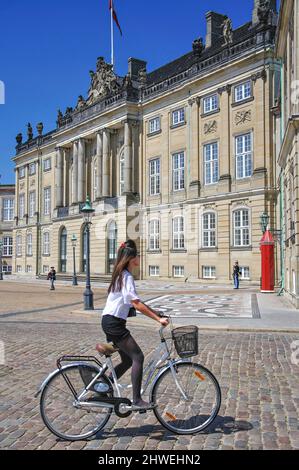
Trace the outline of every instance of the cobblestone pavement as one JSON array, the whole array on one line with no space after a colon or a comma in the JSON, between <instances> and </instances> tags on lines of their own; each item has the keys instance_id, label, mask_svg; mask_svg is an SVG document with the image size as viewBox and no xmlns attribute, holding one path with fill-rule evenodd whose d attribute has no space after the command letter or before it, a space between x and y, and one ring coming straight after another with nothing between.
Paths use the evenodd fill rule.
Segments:
<instances>
[{"instance_id":1,"label":"cobblestone pavement","mask_svg":"<svg viewBox=\"0 0 299 470\"><path fill-rule=\"evenodd\" d=\"M5 283L0 286L0 339L5 350L4 364L0 366L0 449L92 449L103 450L116 449L180 450L223 449L299 449L299 365L292 364L292 343L299 339L297 334L269 333L253 333L201 331L199 338L199 355L196 359L211 370L219 380L223 397L221 409L217 418L208 429L195 436L176 436L163 429L151 412L144 415L136 414L122 420L113 415L103 432L90 440L72 443L60 441L45 428L39 414L39 400L33 396L42 381L56 366L56 359L63 354L94 354L94 344L104 339L97 318L71 314L72 304L79 303L82 292L72 294L65 288L55 296L39 288L19 285L14 297ZM158 340L157 325L139 322L131 330L147 356L152 350ZM102 297L104 292L97 291L95 296ZM22 313L22 304L28 313Z\"/></svg>"}]
</instances>

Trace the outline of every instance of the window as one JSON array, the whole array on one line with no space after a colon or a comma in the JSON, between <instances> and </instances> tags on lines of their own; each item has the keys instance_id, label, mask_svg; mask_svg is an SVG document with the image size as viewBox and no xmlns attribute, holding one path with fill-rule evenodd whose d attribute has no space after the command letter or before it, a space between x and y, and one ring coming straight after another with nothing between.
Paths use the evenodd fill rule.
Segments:
<instances>
[{"instance_id":1,"label":"window","mask_svg":"<svg viewBox=\"0 0 299 470\"><path fill-rule=\"evenodd\" d=\"M218 151L218 144L219 143L215 142L210 144L204 145L204 166L205 184L207 185L217 183L219 178L219 174Z\"/></svg>"},{"instance_id":2,"label":"window","mask_svg":"<svg viewBox=\"0 0 299 470\"><path fill-rule=\"evenodd\" d=\"M17 265L16 268L17 273L23 272L22 271L22 266L21 265Z\"/></svg>"},{"instance_id":3,"label":"window","mask_svg":"<svg viewBox=\"0 0 299 470\"><path fill-rule=\"evenodd\" d=\"M202 274L203 278L208 279L215 278L216 276L216 267L214 266L203 266L202 269Z\"/></svg>"},{"instance_id":4,"label":"window","mask_svg":"<svg viewBox=\"0 0 299 470\"><path fill-rule=\"evenodd\" d=\"M67 230L64 228L63 228L60 235L60 272L66 272L67 262Z\"/></svg>"},{"instance_id":5,"label":"window","mask_svg":"<svg viewBox=\"0 0 299 470\"><path fill-rule=\"evenodd\" d=\"M252 176L252 137L251 132L247 134L236 137L236 179L240 179Z\"/></svg>"},{"instance_id":6,"label":"window","mask_svg":"<svg viewBox=\"0 0 299 470\"><path fill-rule=\"evenodd\" d=\"M240 266L239 268L240 274L240 279L245 280L249 280L250 278L250 271L249 267Z\"/></svg>"},{"instance_id":7,"label":"window","mask_svg":"<svg viewBox=\"0 0 299 470\"><path fill-rule=\"evenodd\" d=\"M219 101L217 93L203 99L203 113L210 113L210 112L218 110L219 106Z\"/></svg>"},{"instance_id":8,"label":"window","mask_svg":"<svg viewBox=\"0 0 299 470\"><path fill-rule=\"evenodd\" d=\"M108 254L107 252L108 266L108 273L112 273L114 268L115 263L117 256L117 226L115 222L116 221L111 221L107 227L107 248Z\"/></svg>"},{"instance_id":9,"label":"window","mask_svg":"<svg viewBox=\"0 0 299 470\"><path fill-rule=\"evenodd\" d=\"M216 217L215 213L211 212L212 213L206 213L203 215L202 224L202 246L205 247L215 247L216 245Z\"/></svg>"},{"instance_id":10,"label":"window","mask_svg":"<svg viewBox=\"0 0 299 470\"><path fill-rule=\"evenodd\" d=\"M18 256L22 256L22 235L17 235L16 238L16 255Z\"/></svg>"},{"instance_id":11,"label":"window","mask_svg":"<svg viewBox=\"0 0 299 470\"><path fill-rule=\"evenodd\" d=\"M12 199L4 199L3 202L3 221L12 221L14 216L14 200Z\"/></svg>"},{"instance_id":12,"label":"window","mask_svg":"<svg viewBox=\"0 0 299 470\"><path fill-rule=\"evenodd\" d=\"M160 248L160 223L158 219L154 220L149 221L149 250L159 250Z\"/></svg>"},{"instance_id":13,"label":"window","mask_svg":"<svg viewBox=\"0 0 299 470\"><path fill-rule=\"evenodd\" d=\"M172 125L174 126L183 123L185 123L185 109L183 108L181 108L172 112Z\"/></svg>"},{"instance_id":14,"label":"window","mask_svg":"<svg viewBox=\"0 0 299 470\"><path fill-rule=\"evenodd\" d=\"M182 217L177 217L173 219L173 249L183 249L185 248L184 237L184 218Z\"/></svg>"},{"instance_id":15,"label":"window","mask_svg":"<svg viewBox=\"0 0 299 470\"><path fill-rule=\"evenodd\" d=\"M160 275L160 271L159 266L149 266L149 276L154 277L154 276L158 276Z\"/></svg>"},{"instance_id":16,"label":"window","mask_svg":"<svg viewBox=\"0 0 299 470\"><path fill-rule=\"evenodd\" d=\"M235 102L239 102L249 98L252 96L251 87L251 82L249 81L246 82L236 86L235 89Z\"/></svg>"},{"instance_id":17,"label":"window","mask_svg":"<svg viewBox=\"0 0 299 470\"><path fill-rule=\"evenodd\" d=\"M43 272L44 274L48 274L49 272L49 266L47 265L43 265Z\"/></svg>"},{"instance_id":18,"label":"window","mask_svg":"<svg viewBox=\"0 0 299 470\"><path fill-rule=\"evenodd\" d=\"M33 191L29 193L29 217L34 217L36 210L36 193L37 192Z\"/></svg>"},{"instance_id":19,"label":"window","mask_svg":"<svg viewBox=\"0 0 299 470\"><path fill-rule=\"evenodd\" d=\"M28 273L32 272L32 266L31 265L27 265L26 268L26 272Z\"/></svg>"},{"instance_id":20,"label":"window","mask_svg":"<svg viewBox=\"0 0 299 470\"><path fill-rule=\"evenodd\" d=\"M237 246L249 246L250 242L249 229L249 211L244 209L233 212L235 213L234 214L234 245Z\"/></svg>"},{"instance_id":21,"label":"window","mask_svg":"<svg viewBox=\"0 0 299 470\"><path fill-rule=\"evenodd\" d=\"M29 175L34 175L36 172L36 165L35 163L31 163L30 165L29 163Z\"/></svg>"},{"instance_id":22,"label":"window","mask_svg":"<svg viewBox=\"0 0 299 470\"><path fill-rule=\"evenodd\" d=\"M2 268L2 272L5 273L11 273L12 271L12 266L10 265L3 265Z\"/></svg>"},{"instance_id":23,"label":"window","mask_svg":"<svg viewBox=\"0 0 299 470\"><path fill-rule=\"evenodd\" d=\"M292 293L296 295L297 294L296 279L296 273L293 269L292 273L293 289L292 291L294 292Z\"/></svg>"},{"instance_id":24,"label":"window","mask_svg":"<svg viewBox=\"0 0 299 470\"><path fill-rule=\"evenodd\" d=\"M184 266L173 266L173 276L176 277L184 277Z\"/></svg>"},{"instance_id":25,"label":"window","mask_svg":"<svg viewBox=\"0 0 299 470\"><path fill-rule=\"evenodd\" d=\"M45 188L44 191L44 215L50 215L51 209L51 188Z\"/></svg>"},{"instance_id":26,"label":"window","mask_svg":"<svg viewBox=\"0 0 299 470\"><path fill-rule=\"evenodd\" d=\"M149 163L150 186L150 195L156 195L160 193L160 160L158 157L157 159L151 160Z\"/></svg>"},{"instance_id":27,"label":"window","mask_svg":"<svg viewBox=\"0 0 299 470\"><path fill-rule=\"evenodd\" d=\"M184 152L179 152L181 153L177 153L172 156L173 164L173 190L176 191L184 189L185 185L185 159Z\"/></svg>"},{"instance_id":28,"label":"window","mask_svg":"<svg viewBox=\"0 0 299 470\"><path fill-rule=\"evenodd\" d=\"M25 176L25 167L21 167L20 169L19 167L19 178L24 178Z\"/></svg>"},{"instance_id":29,"label":"window","mask_svg":"<svg viewBox=\"0 0 299 470\"><path fill-rule=\"evenodd\" d=\"M43 170L46 171L47 171L51 169L51 158L47 158L49 159L45 159L43 162Z\"/></svg>"},{"instance_id":30,"label":"window","mask_svg":"<svg viewBox=\"0 0 299 470\"><path fill-rule=\"evenodd\" d=\"M149 134L154 133L160 131L161 127L160 126L160 118L158 117L154 118L149 120Z\"/></svg>"},{"instance_id":31,"label":"window","mask_svg":"<svg viewBox=\"0 0 299 470\"><path fill-rule=\"evenodd\" d=\"M19 199L19 218L22 219L24 217L25 213L25 196L24 194L20 194Z\"/></svg>"},{"instance_id":32,"label":"window","mask_svg":"<svg viewBox=\"0 0 299 470\"><path fill-rule=\"evenodd\" d=\"M28 233L27 236L27 240L26 247L27 245L26 252L27 256L32 256L32 233Z\"/></svg>"},{"instance_id":33,"label":"window","mask_svg":"<svg viewBox=\"0 0 299 470\"><path fill-rule=\"evenodd\" d=\"M48 232L44 232L43 235L43 255L49 255L50 253L50 233Z\"/></svg>"},{"instance_id":34,"label":"window","mask_svg":"<svg viewBox=\"0 0 299 470\"><path fill-rule=\"evenodd\" d=\"M123 151L120 157L120 194L121 196L124 192L124 185L125 175L124 177L125 165L124 153Z\"/></svg>"},{"instance_id":35,"label":"window","mask_svg":"<svg viewBox=\"0 0 299 470\"><path fill-rule=\"evenodd\" d=\"M3 237L3 256L12 256L13 252L13 238L11 237Z\"/></svg>"}]
</instances>

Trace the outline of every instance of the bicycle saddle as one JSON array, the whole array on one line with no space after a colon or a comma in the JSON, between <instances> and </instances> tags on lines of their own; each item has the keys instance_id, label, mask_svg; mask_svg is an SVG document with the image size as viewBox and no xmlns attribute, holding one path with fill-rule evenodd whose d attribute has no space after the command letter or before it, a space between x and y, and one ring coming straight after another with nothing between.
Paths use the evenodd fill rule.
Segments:
<instances>
[{"instance_id":1,"label":"bicycle saddle","mask_svg":"<svg viewBox=\"0 0 299 470\"><path fill-rule=\"evenodd\" d=\"M119 350L119 349L112 345L112 344L101 343L96 345L96 350L102 355L109 357L113 354Z\"/></svg>"}]
</instances>

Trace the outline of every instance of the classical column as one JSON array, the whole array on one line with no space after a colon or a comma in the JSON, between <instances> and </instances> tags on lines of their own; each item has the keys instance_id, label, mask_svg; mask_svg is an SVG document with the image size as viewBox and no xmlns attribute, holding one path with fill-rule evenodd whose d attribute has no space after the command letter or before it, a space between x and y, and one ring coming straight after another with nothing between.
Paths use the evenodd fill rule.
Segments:
<instances>
[{"instance_id":1,"label":"classical column","mask_svg":"<svg viewBox=\"0 0 299 470\"><path fill-rule=\"evenodd\" d=\"M78 144L78 201L80 202L84 202L85 197L84 190L84 176L85 156L85 143L84 139L80 138Z\"/></svg>"},{"instance_id":2,"label":"classical column","mask_svg":"<svg viewBox=\"0 0 299 470\"><path fill-rule=\"evenodd\" d=\"M124 193L132 193L132 127L130 121L126 120L124 123Z\"/></svg>"},{"instance_id":3,"label":"classical column","mask_svg":"<svg viewBox=\"0 0 299 470\"><path fill-rule=\"evenodd\" d=\"M78 202L78 143L76 140L73 144L72 173L72 204L77 204Z\"/></svg>"},{"instance_id":4,"label":"classical column","mask_svg":"<svg viewBox=\"0 0 299 470\"><path fill-rule=\"evenodd\" d=\"M69 148L65 148L64 151L64 163L63 182L63 204L66 208L69 204L69 156Z\"/></svg>"},{"instance_id":5,"label":"classical column","mask_svg":"<svg viewBox=\"0 0 299 470\"><path fill-rule=\"evenodd\" d=\"M110 160L109 156L110 140L110 133L109 129L104 129L103 134L103 156L102 177L103 177L102 192L103 197L109 197L110 195Z\"/></svg>"},{"instance_id":6,"label":"classical column","mask_svg":"<svg viewBox=\"0 0 299 470\"><path fill-rule=\"evenodd\" d=\"M58 147L57 149L56 147L56 170L55 174L56 198L56 207L62 207L63 205L63 157L64 157L63 153L64 151L62 147Z\"/></svg>"},{"instance_id":7,"label":"classical column","mask_svg":"<svg viewBox=\"0 0 299 470\"><path fill-rule=\"evenodd\" d=\"M96 175L97 173L96 182L96 199L98 199L102 197L102 189L103 184L102 177L102 170L103 150L103 133L104 132L100 131L97 134L97 148L96 153L97 151L96 158L96 171L97 169Z\"/></svg>"}]
</instances>

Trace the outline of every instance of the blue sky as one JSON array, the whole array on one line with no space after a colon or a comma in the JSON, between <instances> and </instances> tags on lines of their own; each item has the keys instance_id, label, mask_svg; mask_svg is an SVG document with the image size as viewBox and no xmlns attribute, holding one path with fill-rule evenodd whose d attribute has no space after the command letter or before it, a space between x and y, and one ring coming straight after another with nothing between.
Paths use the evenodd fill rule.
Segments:
<instances>
[{"instance_id":1,"label":"blue sky","mask_svg":"<svg viewBox=\"0 0 299 470\"><path fill-rule=\"evenodd\" d=\"M103 55L108 62L110 58L110 20L107 0L1 0L0 9L0 80L6 84L6 102L0 108L0 183L14 183L13 164L10 159L14 156L16 142L15 137L19 132L23 132L23 140L27 140L26 133L26 124L30 122L36 135L35 125L42 120L45 133L56 127L57 109L75 105L79 94L85 96L89 86L89 70L95 68L96 58ZM234 28L250 20L254 0L248 0L186 0L114 0L115 6L123 32L123 38L115 28L116 73L123 75L127 72L127 60L130 56L146 60L150 71L191 50L192 42L196 37L205 36L205 11L212 10L228 15L232 18Z\"/></svg>"}]
</instances>

